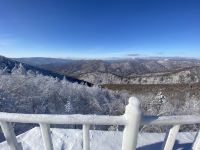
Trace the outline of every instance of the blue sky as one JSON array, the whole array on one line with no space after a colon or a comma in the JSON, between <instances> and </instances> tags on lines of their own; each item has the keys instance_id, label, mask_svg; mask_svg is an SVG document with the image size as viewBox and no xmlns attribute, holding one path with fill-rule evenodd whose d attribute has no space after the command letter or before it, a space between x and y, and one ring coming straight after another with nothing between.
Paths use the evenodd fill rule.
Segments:
<instances>
[{"instance_id":1,"label":"blue sky","mask_svg":"<svg viewBox=\"0 0 200 150\"><path fill-rule=\"evenodd\" d=\"M8 57L32 57L39 56L43 57L82 58L99 58L122 57L145 56L169 56L192 57L196 57L200 58L200 1L196 0L133 0L131 1L123 0L48 0L0 0L0 55L4 55Z\"/></svg>"}]
</instances>

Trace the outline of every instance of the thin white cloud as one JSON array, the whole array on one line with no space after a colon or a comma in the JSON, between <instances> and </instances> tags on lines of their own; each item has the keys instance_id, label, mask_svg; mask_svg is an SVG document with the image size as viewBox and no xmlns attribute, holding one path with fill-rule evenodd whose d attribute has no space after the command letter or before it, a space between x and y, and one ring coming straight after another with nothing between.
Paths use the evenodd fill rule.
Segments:
<instances>
[{"instance_id":1,"label":"thin white cloud","mask_svg":"<svg viewBox=\"0 0 200 150\"><path fill-rule=\"evenodd\" d=\"M2 39L0 39L0 45L1 47L10 45L11 44L10 41Z\"/></svg>"},{"instance_id":2,"label":"thin white cloud","mask_svg":"<svg viewBox=\"0 0 200 150\"><path fill-rule=\"evenodd\" d=\"M15 39L8 37L0 37L0 46L3 47L14 45L16 43L16 39Z\"/></svg>"}]
</instances>

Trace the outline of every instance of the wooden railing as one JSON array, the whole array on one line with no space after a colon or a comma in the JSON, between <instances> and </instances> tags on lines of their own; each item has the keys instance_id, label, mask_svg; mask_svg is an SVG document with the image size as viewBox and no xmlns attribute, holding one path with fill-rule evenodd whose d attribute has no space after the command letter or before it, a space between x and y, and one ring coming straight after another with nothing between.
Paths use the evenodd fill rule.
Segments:
<instances>
[{"instance_id":1,"label":"wooden railing","mask_svg":"<svg viewBox=\"0 0 200 150\"><path fill-rule=\"evenodd\" d=\"M180 125L189 124L195 124L200 123L200 116L164 116L160 117L154 116L142 116L140 108L140 104L138 99L134 97L129 98L129 103L126 107L125 115L119 116L109 116L87 115L59 115L37 114L26 114L6 113L0 112L0 125L6 140L11 150L22 150L22 144L18 143L15 135L14 130L11 124L12 122L23 123L35 123L40 125L44 146L46 150L53 150L53 146L50 131L50 124L77 124L83 126L83 150L90 150L90 134L89 136L90 125L121 125L125 126L123 133L122 150L135 150L136 148L139 129L140 125L173 125L173 126L166 135L165 139L163 143L162 150L172 150L175 142L176 136L179 130ZM200 150L200 133L198 132L196 136L195 140L191 148L191 149L196 150Z\"/></svg>"}]
</instances>

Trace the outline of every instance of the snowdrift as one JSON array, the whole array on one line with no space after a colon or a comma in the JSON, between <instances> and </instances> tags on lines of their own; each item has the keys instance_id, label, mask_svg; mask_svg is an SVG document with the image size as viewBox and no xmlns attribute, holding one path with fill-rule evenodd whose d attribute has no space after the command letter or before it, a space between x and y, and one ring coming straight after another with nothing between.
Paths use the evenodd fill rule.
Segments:
<instances>
[{"instance_id":1,"label":"snowdrift","mask_svg":"<svg viewBox=\"0 0 200 150\"><path fill-rule=\"evenodd\" d=\"M51 128L51 133L53 144L55 150L82 150L82 130L68 129L63 129ZM121 150L122 136L122 132L118 131L105 131L91 130L90 133L91 146L91 150ZM18 141L21 142L24 150L43 150L44 148L42 138L40 131L41 130L37 127L34 128L18 136L17 137ZM160 150L164 139L165 134L163 133L140 133L138 139L137 150ZM179 133L178 133L174 148L176 150L180 150L184 149L185 150L190 149L190 148L195 137L196 132L181 132ZM7 143L8 142L3 142L1 143L0 144L0 149L3 150L9 150Z\"/></svg>"}]
</instances>

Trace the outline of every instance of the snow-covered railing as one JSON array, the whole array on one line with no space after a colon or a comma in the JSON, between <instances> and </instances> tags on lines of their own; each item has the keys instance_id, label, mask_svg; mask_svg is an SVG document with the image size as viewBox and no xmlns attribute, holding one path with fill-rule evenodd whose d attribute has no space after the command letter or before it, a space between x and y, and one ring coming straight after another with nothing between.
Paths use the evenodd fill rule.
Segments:
<instances>
[{"instance_id":1,"label":"snow-covered railing","mask_svg":"<svg viewBox=\"0 0 200 150\"><path fill-rule=\"evenodd\" d=\"M14 130L11 124L12 122L23 123L35 123L40 125L44 146L46 150L53 150L53 146L51 136L50 128L50 124L78 124L83 126L83 150L90 150L90 134L89 136L90 125L123 125L125 126L123 134L122 150L136 150L137 140L140 125L173 125L173 126L166 135L163 145L162 150L172 150L175 142L176 136L179 130L180 125L189 124L195 124L200 123L200 116L164 116L160 117L152 116L142 116L140 108L140 104L137 98L132 97L129 99L129 103L126 107L125 115L119 116L109 116L87 115L59 115L37 114L26 114L6 113L0 112L0 124L6 140L11 150L22 150L22 147L20 143L18 143L15 135ZM200 134L199 131L191 149L196 150L200 150Z\"/></svg>"}]
</instances>

